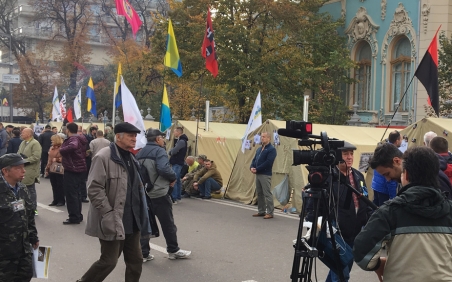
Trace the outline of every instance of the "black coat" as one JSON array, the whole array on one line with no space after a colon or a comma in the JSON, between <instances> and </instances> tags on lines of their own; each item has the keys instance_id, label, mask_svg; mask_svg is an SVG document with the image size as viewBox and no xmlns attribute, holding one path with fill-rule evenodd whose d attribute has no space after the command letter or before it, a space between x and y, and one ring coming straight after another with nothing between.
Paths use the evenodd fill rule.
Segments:
<instances>
[{"instance_id":1,"label":"black coat","mask_svg":"<svg viewBox=\"0 0 452 282\"><path fill-rule=\"evenodd\" d=\"M336 220L336 226L344 239L349 245L352 245L355 238L366 224L372 212L371 208L362 200L359 200L359 207L357 212L356 212L352 194L353 192L340 182L343 181L350 185L350 181L348 176L344 176L336 167L333 170L333 177L329 177L333 180L332 191L331 191L334 201L332 201L331 212L330 214L331 218ZM363 187L366 187L364 175L356 169L352 168L352 171L356 189L363 194ZM307 218L308 222L313 220L313 206L311 198L308 202L307 211L308 213ZM337 220L335 216L337 210ZM338 176L342 179L340 181ZM332 203L338 203L335 205Z\"/></svg>"},{"instance_id":2,"label":"black coat","mask_svg":"<svg viewBox=\"0 0 452 282\"><path fill-rule=\"evenodd\" d=\"M21 137L14 137L10 139L8 144L7 153L17 153L20 145L22 141L20 138Z\"/></svg>"},{"instance_id":3,"label":"black coat","mask_svg":"<svg viewBox=\"0 0 452 282\"><path fill-rule=\"evenodd\" d=\"M42 153L45 154L43 153L47 154L51 146L51 137L55 134L51 131L49 130L43 132L39 135L38 140L42 148Z\"/></svg>"}]
</instances>

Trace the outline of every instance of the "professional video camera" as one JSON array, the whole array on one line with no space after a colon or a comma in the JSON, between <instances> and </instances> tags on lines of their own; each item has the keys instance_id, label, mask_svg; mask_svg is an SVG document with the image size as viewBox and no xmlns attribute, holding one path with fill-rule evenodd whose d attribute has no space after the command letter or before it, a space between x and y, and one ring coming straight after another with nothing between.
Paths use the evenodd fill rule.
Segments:
<instances>
[{"instance_id":1,"label":"professional video camera","mask_svg":"<svg viewBox=\"0 0 452 282\"><path fill-rule=\"evenodd\" d=\"M335 234L332 223L336 221L332 212L336 207L330 207L328 199L333 182L340 181L355 193L361 196L361 193L337 177L332 176L333 167L342 161L342 153L341 149L345 149L345 142L334 138L328 138L327 132L321 132L320 136L312 134L312 123L300 121L286 121L286 129L279 129L277 134L288 137L297 138L299 146L307 146L311 150L293 150L293 165L306 164L309 172L308 178L309 182L303 194L303 204L296 242L294 246L295 252L291 276L292 282L301 281L310 282L313 263L313 259L317 257L339 276L340 281L345 281L343 269L353 258L350 247L341 238L334 235L327 239L326 233ZM302 236L303 230L303 221L307 214L307 204L309 200L311 203L313 218L311 231L309 240ZM320 215L322 219L319 236L317 234L317 223ZM321 149L315 150L315 145L321 145ZM344 253L348 252L348 256L344 260ZM301 257L303 257L303 262L300 270ZM366 202L372 204L368 199L364 197Z\"/></svg>"}]
</instances>

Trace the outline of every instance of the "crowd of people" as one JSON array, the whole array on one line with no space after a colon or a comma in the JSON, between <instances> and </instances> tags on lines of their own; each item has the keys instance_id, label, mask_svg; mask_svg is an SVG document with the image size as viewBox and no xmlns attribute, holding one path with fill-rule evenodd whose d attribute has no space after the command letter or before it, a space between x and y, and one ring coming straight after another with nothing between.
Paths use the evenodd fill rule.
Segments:
<instances>
[{"instance_id":1,"label":"crowd of people","mask_svg":"<svg viewBox=\"0 0 452 282\"><path fill-rule=\"evenodd\" d=\"M181 127L174 128L173 134L175 138L171 149L166 152L165 133L151 128L146 131L147 144L137 152L133 151L140 128L125 122L106 129L106 134L93 125L85 134L82 127L74 123L68 123L60 131L47 125L38 138L31 128L17 128L0 124L0 203L0 236L10 239L0 245L0 281L30 281L32 276L32 249L40 246L34 217L38 214L35 184L43 177L50 178L54 199L48 206L66 206L69 215L63 225L86 223L85 234L99 238L101 255L78 281L102 281L113 271L122 253L126 264L125 281L139 281L143 263L154 259L149 244L149 239L160 235L158 220L167 245L168 259L187 259L192 251L180 249L172 205L180 203L183 198L211 199L213 193L219 193L224 183L214 161L205 155L188 156L188 139ZM403 153L400 149L403 139L398 131L390 132L388 142L377 147L368 165L375 171L371 187L374 192L374 202L379 208L373 211L362 196L368 194L364 175L353 167L355 146L347 142L340 149L342 158L337 166L333 167L331 195L334 199L333 224L349 250L353 250L354 260L362 269L376 272L380 281L433 281L447 281L452 275L452 267L448 266L451 251L452 201L452 155L449 151L447 140L431 132L424 134L424 146L409 148ZM261 146L257 149L249 169L255 176L258 205L255 217L274 218L273 197L271 193L272 169L277 153L271 142L269 133L261 132ZM349 280L353 261L339 269L331 269L325 281ZM82 216L83 202L90 203L87 219ZM312 208L308 204L308 220L312 220ZM352 193L348 186L357 190L361 195ZM428 270L420 269L417 265L428 265ZM388 255L380 255L385 247Z\"/></svg>"}]
</instances>

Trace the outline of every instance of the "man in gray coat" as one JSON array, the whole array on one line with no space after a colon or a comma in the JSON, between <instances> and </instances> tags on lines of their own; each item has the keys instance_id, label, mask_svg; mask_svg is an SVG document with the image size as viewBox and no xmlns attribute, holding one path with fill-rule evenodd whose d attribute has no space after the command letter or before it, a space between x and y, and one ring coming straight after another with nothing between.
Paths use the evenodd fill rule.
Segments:
<instances>
[{"instance_id":1,"label":"man in gray coat","mask_svg":"<svg viewBox=\"0 0 452 282\"><path fill-rule=\"evenodd\" d=\"M165 134L158 130L150 128L146 134L147 140L147 144L136 156L140 164L146 168L153 188L147 190L147 196L148 206L159 220L167 245L168 259L178 259L187 258L192 252L179 249L177 239L177 228L174 223L174 219L172 209L172 200L169 194L170 187L173 187L176 181L176 174L171 168L168 157L164 148L164 140ZM141 245L143 257L143 263L154 258L150 253L149 239L141 239Z\"/></svg>"},{"instance_id":2,"label":"man in gray coat","mask_svg":"<svg viewBox=\"0 0 452 282\"><path fill-rule=\"evenodd\" d=\"M125 282L139 282L142 270L142 256L139 243L140 235L149 237L150 229L144 190L138 171L139 164L129 150L135 147L137 134L141 131L132 124L125 122L115 125L116 142L102 149L94 156L87 183L88 187L88 196L90 200L90 208L85 233L94 237L98 237L101 245L101 256L82 277L79 282L99 282L104 280L116 266L119 256L123 253L126 265Z\"/></svg>"}]
</instances>

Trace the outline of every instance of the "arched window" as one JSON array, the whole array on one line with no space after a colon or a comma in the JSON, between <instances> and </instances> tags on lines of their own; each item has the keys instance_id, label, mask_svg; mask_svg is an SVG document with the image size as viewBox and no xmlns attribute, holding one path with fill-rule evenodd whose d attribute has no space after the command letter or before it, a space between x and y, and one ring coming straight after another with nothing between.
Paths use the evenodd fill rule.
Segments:
<instances>
[{"instance_id":1,"label":"arched window","mask_svg":"<svg viewBox=\"0 0 452 282\"><path fill-rule=\"evenodd\" d=\"M403 37L397 41L394 47L391 58L391 88L390 107L391 111L395 111L395 103L400 102L401 99L408 85L411 78L411 43L407 37ZM408 90L407 94L404 98L399 108L399 111L408 111L410 103L410 95L412 91Z\"/></svg>"},{"instance_id":2,"label":"arched window","mask_svg":"<svg viewBox=\"0 0 452 282\"><path fill-rule=\"evenodd\" d=\"M360 110L371 110L371 105L370 103L371 99L371 65L372 51L370 45L366 42L362 42L360 46L358 47L355 60L358 66L355 70L355 79L358 81L355 83L353 99L354 97L354 103L358 104Z\"/></svg>"}]
</instances>

